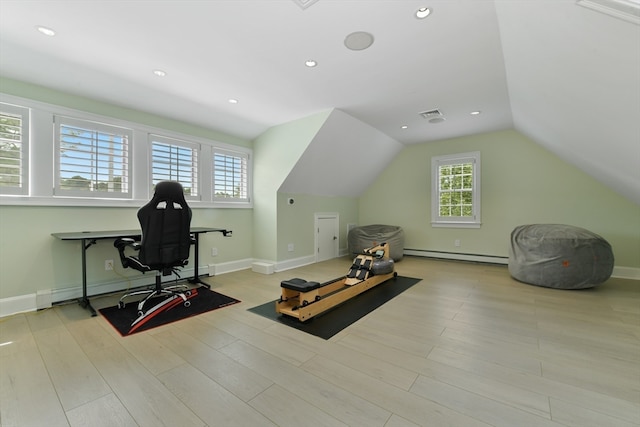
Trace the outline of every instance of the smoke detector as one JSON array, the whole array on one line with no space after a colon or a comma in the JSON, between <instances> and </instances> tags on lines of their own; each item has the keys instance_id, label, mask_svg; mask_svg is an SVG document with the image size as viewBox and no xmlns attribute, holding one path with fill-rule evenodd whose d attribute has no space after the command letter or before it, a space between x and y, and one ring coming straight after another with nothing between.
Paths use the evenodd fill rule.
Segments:
<instances>
[{"instance_id":1,"label":"smoke detector","mask_svg":"<svg viewBox=\"0 0 640 427\"><path fill-rule=\"evenodd\" d=\"M442 113L439 109L432 109L434 110L425 111L418 114L429 121L429 123L435 124L436 123L440 123L446 120Z\"/></svg>"},{"instance_id":2,"label":"smoke detector","mask_svg":"<svg viewBox=\"0 0 640 427\"><path fill-rule=\"evenodd\" d=\"M350 34L345 37L344 43L347 48L351 50L358 51L363 50L368 48L373 44L374 40L373 35L367 32L362 31L358 31Z\"/></svg>"}]
</instances>

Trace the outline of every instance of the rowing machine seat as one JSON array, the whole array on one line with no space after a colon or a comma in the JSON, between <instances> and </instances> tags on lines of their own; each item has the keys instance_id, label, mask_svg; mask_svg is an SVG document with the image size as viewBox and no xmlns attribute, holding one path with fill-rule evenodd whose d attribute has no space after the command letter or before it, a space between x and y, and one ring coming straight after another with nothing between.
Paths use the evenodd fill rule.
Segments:
<instances>
[{"instance_id":1,"label":"rowing machine seat","mask_svg":"<svg viewBox=\"0 0 640 427\"><path fill-rule=\"evenodd\" d=\"M319 288L322 285L318 282L307 282L306 280L298 278L295 278L287 280L281 282L281 287L284 288L303 293Z\"/></svg>"}]
</instances>

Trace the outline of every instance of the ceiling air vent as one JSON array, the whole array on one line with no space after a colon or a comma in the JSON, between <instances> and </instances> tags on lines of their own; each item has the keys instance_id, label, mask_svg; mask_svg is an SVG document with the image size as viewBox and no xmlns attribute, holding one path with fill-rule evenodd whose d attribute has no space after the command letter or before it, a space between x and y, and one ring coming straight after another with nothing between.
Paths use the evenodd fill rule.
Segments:
<instances>
[{"instance_id":1,"label":"ceiling air vent","mask_svg":"<svg viewBox=\"0 0 640 427\"><path fill-rule=\"evenodd\" d=\"M442 113L439 109L434 109L432 110L426 111L419 113L419 115L426 119L431 123L440 123L446 120Z\"/></svg>"}]
</instances>

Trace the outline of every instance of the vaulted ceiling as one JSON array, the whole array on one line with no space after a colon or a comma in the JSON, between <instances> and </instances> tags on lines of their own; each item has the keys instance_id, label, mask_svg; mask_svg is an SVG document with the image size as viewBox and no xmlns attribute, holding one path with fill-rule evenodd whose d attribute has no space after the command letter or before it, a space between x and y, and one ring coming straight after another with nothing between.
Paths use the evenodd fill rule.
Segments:
<instances>
[{"instance_id":1,"label":"vaulted ceiling","mask_svg":"<svg viewBox=\"0 0 640 427\"><path fill-rule=\"evenodd\" d=\"M340 0L163 0L84 0L0 0L0 75L105 102L177 119L252 140L270 127L335 108L389 137L390 144L414 144L508 128L517 130L640 205L640 25L580 5L593 0ZM340 150L352 136L325 130L329 138L313 150ZM636 0L596 0L623 4L635 15L640 8ZM433 124L419 113L437 109L445 120ZM370 47L358 50L368 35L347 36L355 32L367 32L373 39ZM415 11L428 6L432 13L425 19L416 19ZM41 25L57 32L48 37L36 31ZM318 62L314 68L304 65L309 59ZM356 50L349 49L344 41L356 43ZM156 76L153 70L163 70L165 77Z\"/></svg>"}]
</instances>

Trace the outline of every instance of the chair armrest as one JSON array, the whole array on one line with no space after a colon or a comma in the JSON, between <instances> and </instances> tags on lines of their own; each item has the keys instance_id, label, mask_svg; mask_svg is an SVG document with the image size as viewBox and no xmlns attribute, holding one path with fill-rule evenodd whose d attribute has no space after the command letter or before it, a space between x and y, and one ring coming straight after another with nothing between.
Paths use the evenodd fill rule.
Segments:
<instances>
[{"instance_id":1,"label":"chair armrest","mask_svg":"<svg viewBox=\"0 0 640 427\"><path fill-rule=\"evenodd\" d=\"M121 263L124 268L129 268L129 258L125 254L125 248L130 247L139 252L141 246L140 243L135 241L135 239L129 238L119 238L114 241L114 247L116 247L119 253Z\"/></svg>"},{"instance_id":2,"label":"chair armrest","mask_svg":"<svg viewBox=\"0 0 640 427\"><path fill-rule=\"evenodd\" d=\"M127 247L131 247L135 250L139 250L140 248L140 243L131 238L119 238L114 241L114 247L116 247L119 251L123 251Z\"/></svg>"}]
</instances>

